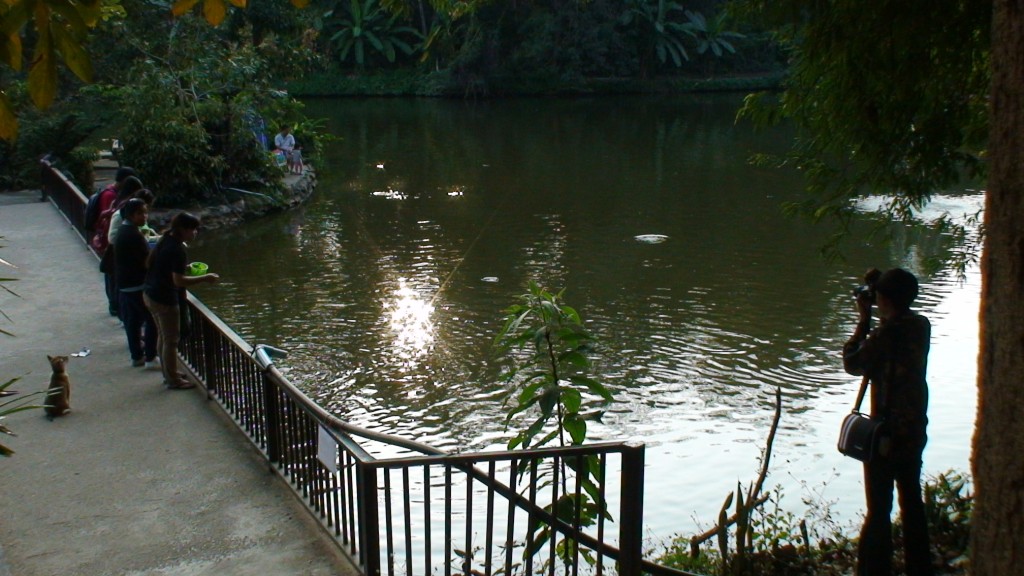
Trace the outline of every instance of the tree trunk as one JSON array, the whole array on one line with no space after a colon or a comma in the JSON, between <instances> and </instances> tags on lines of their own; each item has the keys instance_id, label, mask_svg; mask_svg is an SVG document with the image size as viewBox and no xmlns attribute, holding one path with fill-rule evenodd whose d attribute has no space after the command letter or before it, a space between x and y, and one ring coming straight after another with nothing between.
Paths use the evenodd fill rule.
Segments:
<instances>
[{"instance_id":1,"label":"tree trunk","mask_svg":"<svg viewBox=\"0 0 1024 576\"><path fill-rule=\"evenodd\" d=\"M979 401L972 462L976 492L972 531L972 575L977 576L1001 576L1024 575L1024 305L1021 301L1024 294L1024 0L995 0L994 5L991 60L992 74L990 125L990 171L986 199L985 224L986 236L982 258L981 344L978 375Z\"/></svg>"}]
</instances>

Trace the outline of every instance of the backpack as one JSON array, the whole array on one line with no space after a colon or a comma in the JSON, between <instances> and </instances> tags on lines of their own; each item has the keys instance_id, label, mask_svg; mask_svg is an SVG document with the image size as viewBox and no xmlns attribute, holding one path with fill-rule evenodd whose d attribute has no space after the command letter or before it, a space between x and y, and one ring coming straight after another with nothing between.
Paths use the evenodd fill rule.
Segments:
<instances>
[{"instance_id":1,"label":"backpack","mask_svg":"<svg viewBox=\"0 0 1024 576\"><path fill-rule=\"evenodd\" d=\"M94 234L89 244L95 249L97 253L102 255L106 250L109 245L109 240L108 235L111 221L113 214L121 208L124 202L120 202L113 205L98 216L95 223Z\"/></svg>"},{"instance_id":2,"label":"backpack","mask_svg":"<svg viewBox=\"0 0 1024 576\"><path fill-rule=\"evenodd\" d=\"M84 228L88 236L90 236L94 233L97 219L99 215L99 201L104 191L99 191L90 196L85 209L84 220Z\"/></svg>"}]
</instances>

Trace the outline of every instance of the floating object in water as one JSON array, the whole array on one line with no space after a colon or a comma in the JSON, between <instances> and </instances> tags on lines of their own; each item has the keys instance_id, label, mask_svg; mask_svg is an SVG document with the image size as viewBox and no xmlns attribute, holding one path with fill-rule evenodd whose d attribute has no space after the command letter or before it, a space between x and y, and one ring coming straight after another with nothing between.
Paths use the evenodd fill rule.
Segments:
<instances>
[{"instance_id":1,"label":"floating object in water","mask_svg":"<svg viewBox=\"0 0 1024 576\"><path fill-rule=\"evenodd\" d=\"M491 283L496 283L499 281L499 277L489 276L481 278L481 281Z\"/></svg>"},{"instance_id":2,"label":"floating object in water","mask_svg":"<svg viewBox=\"0 0 1024 576\"><path fill-rule=\"evenodd\" d=\"M85 357L91 354L91 350L86 347L84 347L78 352L70 354L70 356L75 357Z\"/></svg>"},{"instance_id":3,"label":"floating object in water","mask_svg":"<svg viewBox=\"0 0 1024 576\"><path fill-rule=\"evenodd\" d=\"M380 170L384 170L385 169L385 165L382 163L378 163L377 165L376 163L376 168Z\"/></svg>"},{"instance_id":4,"label":"floating object in water","mask_svg":"<svg viewBox=\"0 0 1024 576\"><path fill-rule=\"evenodd\" d=\"M400 191L389 188L386 190L375 191L371 194L375 196L393 200L404 200L408 197L406 194Z\"/></svg>"},{"instance_id":5,"label":"floating object in water","mask_svg":"<svg viewBox=\"0 0 1024 576\"><path fill-rule=\"evenodd\" d=\"M655 244L664 242L669 238L667 235L657 234L643 234L635 236L635 240L639 242L651 244Z\"/></svg>"}]
</instances>

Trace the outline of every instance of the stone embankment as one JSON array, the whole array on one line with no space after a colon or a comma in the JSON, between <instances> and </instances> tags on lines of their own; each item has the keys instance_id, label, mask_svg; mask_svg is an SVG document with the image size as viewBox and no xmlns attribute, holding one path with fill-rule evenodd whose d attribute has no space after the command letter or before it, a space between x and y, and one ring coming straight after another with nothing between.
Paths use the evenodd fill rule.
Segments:
<instances>
[{"instance_id":1,"label":"stone embankment","mask_svg":"<svg viewBox=\"0 0 1024 576\"><path fill-rule=\"evenodd\" d=\"M158 198L155 209L150 214L150 223L159 228L166 226L174 214L184 209L198 216L202 222L204 228L209 229L234 226L248 220L276 211L292 208L306 202L312 194L317 183L315 170L307 166L301 174L286 174L283 180L285 189L276 198L260 193L229 190L229 194L235 198L224 204L186 208L160 208ZM94 167L96 189L101 189L112 181L118 165L110 160L100 160ZM146 182L143 174L141 179Z\"/></svg>"}]
</instances>

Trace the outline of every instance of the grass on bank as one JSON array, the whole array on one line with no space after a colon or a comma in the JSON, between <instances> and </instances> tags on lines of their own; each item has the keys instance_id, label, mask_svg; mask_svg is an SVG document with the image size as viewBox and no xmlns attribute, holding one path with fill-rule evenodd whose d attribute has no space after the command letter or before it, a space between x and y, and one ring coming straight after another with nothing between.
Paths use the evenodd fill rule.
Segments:
<instances>
[{"instance_id":1,"label":"grass on bank","mask_svg":"<svg viewBox=\"0 0 1024 576\"><path fill-rule=\"evenodd\" d=\"M804 500L811 513L806 518L799 518L781 508L782 490L777 487L768 493L766 501L751 512L749 527L753 535L751 547L738 553L731 544L728 529L721 531L698 547L696 556L689 536L676 536L666 546L656 561L660 564L707 575L756 576L844 576L854 573L859 526L840 526L833 518L830 511L831 503ZM969 552L968 548L973 497L968 475L952 470L926 479L924 493L935 572L939 575L964 575L969 573ZM902 551L902 526L898 517L894 524L894 574L904 574Z\"/></svg>"}]
</instances>

